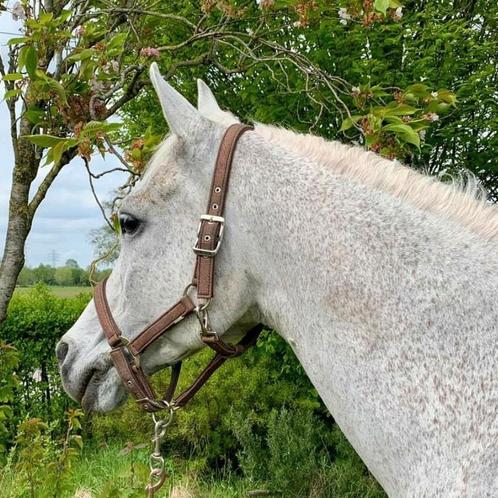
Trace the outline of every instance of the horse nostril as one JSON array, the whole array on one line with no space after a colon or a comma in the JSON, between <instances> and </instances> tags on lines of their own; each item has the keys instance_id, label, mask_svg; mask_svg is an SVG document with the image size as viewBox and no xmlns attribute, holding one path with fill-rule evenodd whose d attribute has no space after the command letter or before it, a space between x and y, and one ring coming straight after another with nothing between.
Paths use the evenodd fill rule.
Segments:
<instances>
[{"instance_id":1,"label":"horse nostril","mask_svg":"<svg viewBox=\"0 0 498 498\"><path fill-rule=\"evenodd\" d=\"M67 355L69 348L68 344L66 342L60 341L57 346L56 349L56 355L60 366L63 362Z\"/></svg>"}]
</instances>

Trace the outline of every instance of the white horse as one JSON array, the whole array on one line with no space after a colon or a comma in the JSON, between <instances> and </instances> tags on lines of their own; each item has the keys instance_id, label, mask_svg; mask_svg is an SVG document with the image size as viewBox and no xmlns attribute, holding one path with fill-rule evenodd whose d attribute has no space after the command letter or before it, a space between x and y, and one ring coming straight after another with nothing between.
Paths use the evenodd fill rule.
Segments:
<instances>
[{"instance_id":1,"label":"white horse","mask_svg":"<svg viewBox=\"0 0 498 498\"><path fill-rule=\"evenodd\" d=\"M225 338L236 338L260 321L278 332L288 341L333 416L360 456L390 496L498 497L498 309L498 212L468 190L442 183L360 149L259 124L254 131L244 134L237 146L226 207L226 236L217 261L215 297L210 313L214 329ZM162 79L156 66L152 66L151 77L171 132L154 156L142 180L121 205L124 226L120 255L107 285L110 309L124 335L131 339L175 301L191 278L194 256L192 252L199 216L204 213L215 158L224 129L237 118L220 110L210 90L200 81L198 110ZM109 349L91 302L72 329L64 335L57 351L65 390L88 410L109 411L125 401L126 391L109 358ZM202 347L197 319L190 316L144 352L142 363L147 374L172 364Z\"/></svg>"}]
</instances>

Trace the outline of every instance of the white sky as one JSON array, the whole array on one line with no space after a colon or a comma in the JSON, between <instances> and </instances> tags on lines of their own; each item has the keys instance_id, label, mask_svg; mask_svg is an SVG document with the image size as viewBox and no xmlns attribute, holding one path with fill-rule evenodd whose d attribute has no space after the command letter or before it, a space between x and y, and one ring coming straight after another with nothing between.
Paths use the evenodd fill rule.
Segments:
<instances>
[{"instance_id":1,"label":"white sky","mask_svg":"<svg viewBox=\"0 0 498 498\"><path fill-rule=\"evenodd\" d=\"M104 221L90 191L87 174L81 159L77 158L62 169L36 214L31 233L28 239L26 249L26 261L29 266L36 266L40 263L51 263L52 259L49 253L56 251L58 258L58 264L62 264L69 258L75 258L81 266L86 267L93 258L93 249L89 240L89 230L102 226ZM9 131L10 123L6 104L3 99L0 103L0 164L0 251L3 251L7 224L8 202L13 164L13 155ZM3 11L0 16L0 52L4 57L7 49L6 42L14 36L8 33L16 33L22 23L13 21L11 14ZM125 174L117 172L105 176L95 182L97 193L101 199L109 199L113 190L125 181ZM93 171L97 172L121 165L115 157L109 155L105 163L98 154L93 159L91 165ZM50 167L44 167L40 172L32 189L33 193ZM4 90L2 83L0 93L2 99Z\"/></svg>"}]
</instances>

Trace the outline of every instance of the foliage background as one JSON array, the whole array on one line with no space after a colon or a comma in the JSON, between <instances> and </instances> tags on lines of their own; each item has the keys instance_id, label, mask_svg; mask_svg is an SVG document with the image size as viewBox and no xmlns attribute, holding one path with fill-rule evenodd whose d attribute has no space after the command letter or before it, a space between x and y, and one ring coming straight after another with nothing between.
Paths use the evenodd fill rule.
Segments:
<instances>
[{"instance_id":1,"label":"foliage background","mask_svg":"<svg viewBox=\"0 0 498 498\"><path fill-rule=\"evenodd\" d=\"M168 432L163 448L172 478L168 486L187 481L189 489L197 496L244 496L250 489L264 489L277 495L327 497L331 496L380 497L385 495L334 423L287 344L274 333L266 332L257 347L236 360L227 363L176 419ZM4 497L37 496L72 496L84 487L99 496L142 496L147 474L147 444L143 444L151 430L151 422L132 401L112 416L90 416L66 411L77 408L63 393L53 352L60 335L71 326L91 298L88 292L73 298L55 297L46 286L40 284L28 292L16 294L11 302L8 319L0 328L0 339L14 345L17 351L17 361L2 362L3 387L11 393L0 400L11 412L0 424L0 443L9 450L0 454L0 486ZM186 362L181 387L186 387L207 362L212 352L205 351ZM160 391L166 388L168 374L163 373L155 377L155 387ZM8 381L14 370L19 380L17 387ZM0 359L8 352L0 349ZM42 376L34 375L40 367ZM74 424L68 432L68 423Z\"/></svg>"},{"instance_id":2,"label":"foliage background","mask_svg":"<svg viewBox=\"0 0 498 498\"><path fill-rule=\"evenodd\" d=\"M144 70L155 59L174 85L194 101L196 77L201 77L212 87L222 106L237 113L243 119L272 123L361 145L442 177L469 169L488 189L490 201L498 200L497 37L498 4L490 0L408 0L402 3L384 0L214 1L175 0L156 4L154 13L143 14L149 3L138 3L139 13L118 2L71 3L74 10L85 4L102 12L70 30L60 4L55 16L42 10L27 21L27 36L11 42L13 69L3 74L9 108L21 107L26 130L44 130L21 143L34 159L39 152L51 165L54 177L72 153L88 159L92 152L111 153L115 145L124 151L132 180L143 171L147 158L166 130L155 96L151 92ZM257 486L285 496L384 496L380 489L336 427L288 347L275 334L269 334L256 349L227 365L182 414L170 432L164 448L174 483L182 483L202 496L241 496ZM141 445L151 426L132 404L111 417L82 416L62 392L53 355L56 340L71 326L89 299L89 294L66 300L53 296L46 287L38 286L28 293L13 296L6 321L0 327L0 441L2 445L0 487L5 496L72 496L79 487L91 489L95 496L139 496L146 471L146 449ZM121 127L105 121L116 100L131 88L130 98L120 108ZM53 71L46 57L59 53L68 59L67 72ZM209 353L190 360L186 378L192 378ZM43 267L38 274L23 271L28 285L42 279ZM191 39L191 27L202 24L204 36ZM104 99L125 74L132 79ZM159 387L166 383L163 373L155 379ZM100 239L106 250L109 229ZM173 15L189 22L173 22Z\"/></svg>"},{"instance_id":3,"label":"foliage background","mask_svg":"<svg viewBox=\"0 0 498 498\"><path fill-rule=\"evenodd\" d=\"M352 20L345 25L338 22L337 7L358 8L369 2L314 2L305 26L291 29L282 29L297 17L295 10L279 11L281 15L274 14L269 21L271 29L280 28L279 39L284 45L304 50L309 59L325 72L343 79L362 92L341 96L353 115L364 115L377 106L386 105L415 84L427 85L419 100L407 102L428 112L435 112L441 118L431 123L422 135L421 148L394 146L394 156L415 167L443 177L466 170L473 172L487 189L491 200L498 201L498 165L495 157L498 146L498 60L498 6L496 2L485 0L468 1L460 0L412 0L404 2L403 17L399 22L376 22L366 25L362 18ZM340 132L345 114L329 103L323 89L313 87L298 70L284 73L257 66L242 74L226 75L214 64L208 67L180 68L174 79L177 86L194 102L196 97L195 78L202 77L211 86L223 108L231 110L243 119L277 124L304 132L311 132L343 141L363 143L369 137L365 126ZM126 128L131 136L140 136L145 123L158 134L164 132L164 123L157 115L157 100L149 90L125 106ZM455 93L457 105L453 107L446 102L435 102L431 93L447 88ZM157 31L150 42L160 45L173 38L175 33L156 39ZM256 29L250 21L233 21L241 23L241 29ZM188 2L181 2L180 12L187 12L194 7ZM387 93L374 100L375 89L380 88ZM169 64L167 60L161 64L165 72ZM295 1L282 3L295 6ZM186 49L184 57L192 53ZM374 141L372 149L378 150Z\"/></svg>"}]
</instances>

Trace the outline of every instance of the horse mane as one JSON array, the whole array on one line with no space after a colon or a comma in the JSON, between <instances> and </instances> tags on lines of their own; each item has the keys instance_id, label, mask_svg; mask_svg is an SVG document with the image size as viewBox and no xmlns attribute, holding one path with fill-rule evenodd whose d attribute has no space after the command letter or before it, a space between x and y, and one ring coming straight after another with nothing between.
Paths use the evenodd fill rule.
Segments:
<instances>
[{"instance_id":1,"label":"horse mane","mask_svg":"<svg viewBox=\"0 0 498 498\"><path fill-rule=\"evenodd\" d=\"M302 134L274 126L258 124L255 130L270 143L275 143L296 154L332 169L335 173L349 176L361 183L393 195L421 209L438 214L462 225L486 240L498 241L498 208L486 201L486 193L472 173L462 174L445 184L436 177L423 174L396 161L387 160L373 153L356 146L349 146L336 141L328 141L318 136Z\"/></svg>"}]
</instances>

